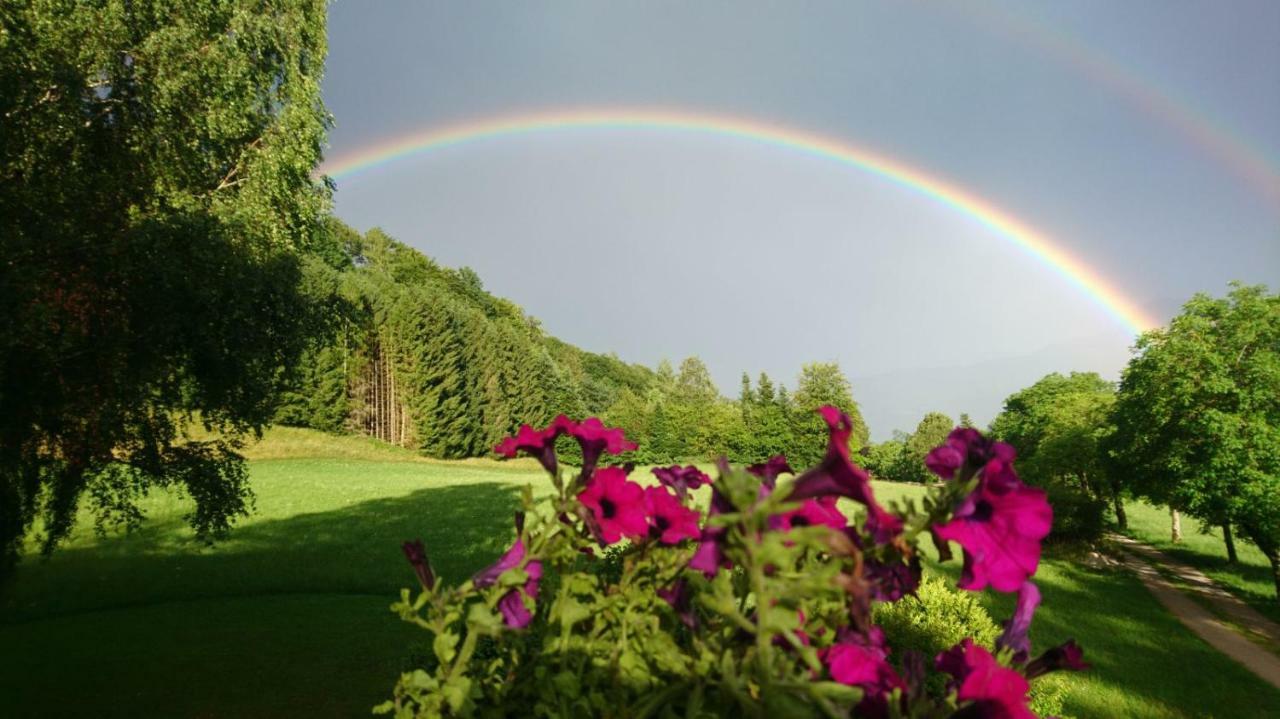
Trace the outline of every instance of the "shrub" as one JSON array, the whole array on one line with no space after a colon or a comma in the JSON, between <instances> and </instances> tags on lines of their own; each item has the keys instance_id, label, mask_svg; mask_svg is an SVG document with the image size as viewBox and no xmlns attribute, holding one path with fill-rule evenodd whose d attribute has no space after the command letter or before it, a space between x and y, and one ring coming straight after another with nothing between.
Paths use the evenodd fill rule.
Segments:
<instances>
[{"instance_id":1,"label":"shrub","mask_svg":"<svg viewBox=\"0 0 1280 719\"><path fill-rule=\"evenodd\" d=\"M580 424L561 417L541 431L527 426L495 448L502 455L530 454L546 467L556 494L538 504L527 489L511 548L491 566L452 587L438 582L421 541L404 546L423 591L405 590L393 610L430 633L430 659L400 677L392 697L376 710L405 718L434 716L633 717L668 716L950 716L958 711L1028 717L1028 681L1055 669L1085 667L1073 641L1030 659L1027 631L1040 594L1030 582L1052 514L1042 491L1024 486L1012 471L1012 449L961 429L929 455L929 469L945 479L925 499L890 512L876 502L866 473L849 461L852 420L832 407L823 407L830 434L825 458L790 481L778 481L791 470L782 456L742 470L721 461L715 480L690 466L655 469L660 485L644 487L630 480L626 468L598 467L600 455L636 449L623 435L592 418ZM1000 634L971 596L953 592L934 579L920 587L919 539L928 531L944 552L953 539L966 553L961 588L1018 591L1018 609ZM554 444L565 433L579 440L583 464L576 476L562 473ZM863 509L852 522L837 507L839 497L856 500ZM710 484L710 503L704 514L693 494Z\"/></svg>"},{"instance_id":2,"label":"shrub","mask_svg":"<svg viewBox=\"0 0 1280 719\"><path fill-rule=\"evenodd\" d=\"M1054 483L1048 486L1047 495L1054 509L1054 520L1052 530L1046 539L1050 542L1073 542L1094 543L1100 539L1105 529L1106 502L1095 498L1077 489Z\"/></svg>"},{"instance_id":3,"label":"shrub","mask_svg":"<svg viewBox=\"0 0 1280 719\"><path fill-rule=\"evenodd\" d=\"M873 619L883 630L896 652L916 651L932 657L957 644L966 637L972 638L975 643L987 648L993 648L1001 629L973 594L952 589L942 577L932 576L923 580L915 595L907 596L896 602L878 604L873 613Z\"/></svg>"}]
</instances>

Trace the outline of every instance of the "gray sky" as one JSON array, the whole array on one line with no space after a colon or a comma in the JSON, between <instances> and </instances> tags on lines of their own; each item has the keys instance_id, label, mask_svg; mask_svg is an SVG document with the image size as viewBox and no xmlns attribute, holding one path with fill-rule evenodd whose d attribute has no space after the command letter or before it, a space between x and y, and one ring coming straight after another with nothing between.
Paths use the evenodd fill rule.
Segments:
<instances>
[{"instance_id":1,"label":"gray sky","mask_svg":"<svg viewBox=\"0 0 1280 719\"><path fill-rule=\"evenodd\" d=\"M336 119L327 156L335 158L405 133L475 119L567 108L653 107L740 117L824 135L882 153L958 185L1041 230L1152 314L1165 320L1195 291L1222 293L1231 279L1280 284L1280 2L1085 0L1069 3L777 2L337 2L332 4L325 100ZM563 340L645 364L696 354L706 361L725 394L736 394L739 373L764 371L791 387L803 361L838 360L846 371L876 439L910 428L931 408L989 421L1008 394L1051 371L1094 370L1114 379L1126 360L1131 334L1079 290L971 218L854 168L744 140L675 131L592 129L498 138L423 154L338 182L336 214L361 230L377 225L449 266L473 266L491 291L516 301Z\"/></svg>"}]
</instances>

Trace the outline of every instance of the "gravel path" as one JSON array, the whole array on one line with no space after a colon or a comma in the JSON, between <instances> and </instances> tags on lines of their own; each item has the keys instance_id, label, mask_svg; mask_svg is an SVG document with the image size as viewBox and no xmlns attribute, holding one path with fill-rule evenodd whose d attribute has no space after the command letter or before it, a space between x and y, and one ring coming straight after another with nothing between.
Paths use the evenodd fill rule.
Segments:
<instances>
[{"instance_id":1,"label":"gravel path","mask_svg":"<svg viewBox=\"0 0 1280 719\"><path fill-rule=\"evenodd\" d=\"M1189 596L1189 592L1195 592L1223 615L1230 617L1232 622L1271 646L1280 648L1280 627L1217 585L1201 572L1177 561L1149 546L1127 537L1112 534L1110 538L1122 548L1124 564L1137 575L1150 592L1179 620L1209 644L1273 685L1280 689L1280 657L1246 637ZM1188 584L1191 589L1185 589L1169 581L1151 564L1158 564Z\"/></svg>"}]
</instances>

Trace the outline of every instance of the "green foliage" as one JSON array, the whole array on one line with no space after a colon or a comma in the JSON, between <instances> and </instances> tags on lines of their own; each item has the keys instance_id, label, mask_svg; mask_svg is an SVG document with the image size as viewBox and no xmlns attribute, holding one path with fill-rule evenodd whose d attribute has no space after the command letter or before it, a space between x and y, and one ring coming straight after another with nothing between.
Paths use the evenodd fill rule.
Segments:
<instances>
[{"instance_id":1,"label":"green foliage","mask_svg":"<svg viewBox=\"0 0 1280 719\"><path fill-rule=\"evenodd\" d=\"M324 279L337 285L345 303L339 313L342 331L332 342L305 355L298 382L278 416L280 422L332 431L353 429L439 457L484 456L501 437L515 430L517 416L544 423L559 413L580 415L592 408L601 411L629 393L646 392L653 373L613 357L588 353L543 334L536 321L509 301L489 295L472 269L450 270L374 228L362 237L334 220L327 229L330 252L345 255L345 262L330 262L316 273L335 275Z\"/></svg>"},{"instance_id":2,"label":"green foliage","mask_svg":"<svg viewBox=\"0 0 1280 719\"><path fill-rule=\"evenodd\" d=\"M952 588L942 576L929 576L924 579L914 596L908 596L896 602L876 605L872 618L884 631L890 645L894 647L894 658L900 665L905 652L917 652L926 659L926 689L935 696L943 696L949 676L932 670L931 660L966 637L972 637L976 643L994 651L995 642L1001 630L974 593ZM1061 716L1066 692L1065 683L1056 676L1049 676L1032 684L1030 708L1039 716Z\"/></svg>"},{"instance_id":3,"label":"green foliage","mask_svg":"<svg viewBox=\"0 0 1280 719\"><path fill-rule=\"evenodd\" d=\"M329 190L312 179L328 121L318 92L325 53L325 3L315 0L162 3L132 2L6 4L0 15L0 236L6 261L0 269L0 514L0 575L15 561L22 537L41 515L46 552L70 531L81 494L89 488L106 519L137 516L135 498L152 485L181 487L200 503L190 517L201 537L215 536L248 507L249 497L235 453L235 435L257 429L270 419L291 368L310 340L328 330L327 316L305 289L297 251L314 249ZM233 436L225 445L186 444L183 435L195 416Z\"/></svg>"},{"instance_id":4,"label":"green foliage","mask_svg":"<svg viewBox=\"0 0 1280 719\"><path fill-rule=\"evenodd\" d=\"M902 481L895 474L895 465L899 462L903 452L904 442L892 439L883 442L871 444L863 448L860 459L862 466L872 474L873 478L890 481Z\"/></svg>"},{"instance_id":5,"label":"green foliage","mask_svg":"<svg viewBox=\"0 0 1280 719\"><path fill-rule=\"evenodd\" d=\"M844 533L823 525L772 530L776 516L793 508L790 484L762 495L758 478L742 470L723 467L715 483L717 513L706 517L706 525L722 532L717 541L731 567L709 575L690 569L691 543L665 544L650 535L601 551L590 526L591 511L578 499L590 475L553 473L554 496L537 503L528 487L515 542L498 565L454 586L424 578L420 594L405 589L392 611L431 634L430 649L421 666L402 673L392 698L374 710L403 718L434 716L640 717L659 716L846 716L864 692L829 678L823 652L853 627L868 627L872 615L861 573L864 546L874 560L893 565L915 555L922 528L943 520L970 485L938 484L920 512L912 502L903 521L911 528L892 544L877 545L867 536L857 545ZM972 594L953 591L936 578L921 586L920 595L874 611L874 616L899 643L894 651L913 649L932 656L971 635L990 648L999 630ZM912 694L909 700L912 716L941 716L955 711L956 699L945 690L940 674L934 695ZM525 617L510 608L518 601Z\"/></svg>"},{"instance_id":6,"label":"green foliage","mask_svg":"<svg viewBox=\"0 0 1280 719\"><path fill-rule=\"evenodd\" d=\"M930 451L944 442L955 426L951 418L942 412L929 412L922 419L914 432L903 445L902 453L889 475L897 481L912 481L924 483L937 481L937 477L928 471L924 463L925 458Z\"/></svg>"},{"instance_id":7,"label":"green foliage","mask_svg":"<svg viewBox=\"0 0 1280 719\"><path fill-rule=\"evenodd\" d=\"M995 641L1001 630L973 593L952 588L943 577L931 576L923 579L915 596L907 596L896 602L876 604L873 619L884 631L898 659L905 651L915 651L930 659L960 642L964 637L972 637L976 643L988 649L993 649Z\"/></svg>"},{"instance_id":8,"label":"green foliage","mask_svg":"<svg viewBox=\"0 0 1280 719\"><path fill-rule=\"evenodd\" d=\"M791 399L794 406L792 414L793 436L789 457L797 466L806 466L814 463L823 456L826 447L821 419L815 412L818 407L827 404L843 408L854 422L850 442L852 450L856 452L868 443L869 432L853 398L851 385L836 362L815 362L803 365L795 393Z\"/></svg>"},{"instance_id":9,"label":"green foliage","mask_svg":"<svg viewBox=\"0 0 1280 719\"><path fill-rule=\"evenodd\" d=\"M1270 558L1277 592L1280 596L1280 296L1268 293L1266 287L1234 284L1226 299L1196 294L1167 327L1147 332L1137 342L1134 355L1123 375L1112 418L1116 428L1107 445L1115 473L1137 495L1172 506L1213 525L1226 521L1237 527Z\"/></svg>"},{"instance_id":10,"label":"green foliage","mask_svg":"<svg viewBox=\"0 0 1280 719\"><path fill-rule=\"evenodd\" d=\"M1087 492L1104 485L1099 441L1109 430L1107 416L1114 402L1115 387L1095 373L1073 372L1068 376L1052 373L1006 399L1003 411L992 423L992 431L999 439L1017 447L1021 474L1031 483L1043 485L1053 482L1067 483Z\"/></svg>"},{"instance_id":11,"label":"green foliage","mask_svg":"<svg viewBox=\"0 0 1280 719\"><path fill-rule=\"evenodd\" d=\"M1045 541L1054 542L1070 542L1093 543L1099 541L1106 529L1106 502L1069 485L1061 484L1050 484L1047 488L1048 498L1054 509L1054 519L1051 532Z\"/></svg>"},{"instance_id":12,"label":"green foliage","mask_svg":"<svg viewBox=\"0 0 1280 719\"><path fill-rule=\"evenodd\" d=\"M1113 502L1119 519L1124 519L1120 478L1107 473L1102 443L1112 430L1109 415L1115 402L1115 387L1095 373L1074 372L1067 376L1052 373L1006 399L1004 409L991 424L998 438L1017 447L1020 473L1029 483L1047 488L1061 502L1055 504L1054 540L1094 541L1101 536L1106 502Z\"/></svg>"}]
</instances>

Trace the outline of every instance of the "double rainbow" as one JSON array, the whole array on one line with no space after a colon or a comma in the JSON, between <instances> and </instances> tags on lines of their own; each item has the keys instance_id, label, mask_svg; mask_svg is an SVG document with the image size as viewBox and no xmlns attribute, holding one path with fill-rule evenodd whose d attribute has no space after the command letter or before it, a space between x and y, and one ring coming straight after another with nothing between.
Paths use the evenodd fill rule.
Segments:
<instances>
[{"instance_id":1,"label":"double rainbow","mask_svg":"<svg viewBox=\"0 0 1280 719\"><path fill-rule=\"evenodd\" d=\"M1051 238L989 202L961 188L900 161L833 138L739 118L663 110L639 109L589 109L513 115L472 121L451 126L425 129L356 149L322 165L319 171L338 181L411 157L444 148L495 138L589 129L661 130L729 137L789 150L856 168L951 208L986 227L1019 248L1077 288L1134 335L1158 325L1156 321L1100 275L1059 247Z\"/></svg>"}]
</instances>

